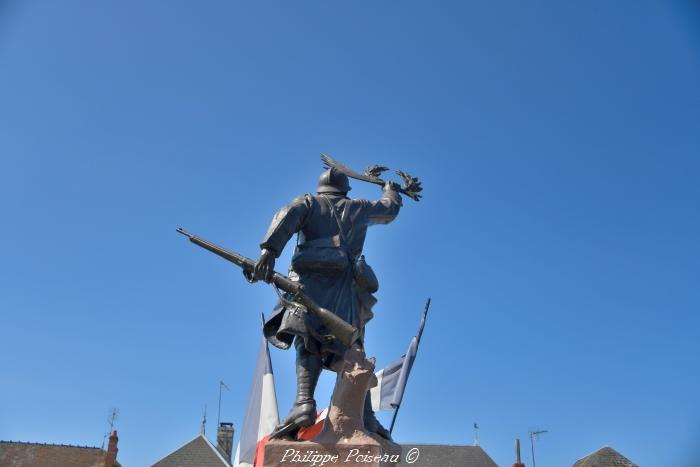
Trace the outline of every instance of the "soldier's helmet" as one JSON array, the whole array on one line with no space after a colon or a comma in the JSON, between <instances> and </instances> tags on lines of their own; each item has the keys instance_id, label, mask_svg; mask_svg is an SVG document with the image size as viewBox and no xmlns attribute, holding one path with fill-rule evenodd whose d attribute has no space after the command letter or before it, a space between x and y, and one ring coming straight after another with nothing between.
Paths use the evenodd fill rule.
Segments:
<instances>
[{"instance_id":1,"label":"soldier's helmet","mask_svg":"<svg viewBox=\"0 0 700 467\"><path fill-rule=\"evenodd\" d=\"M317 191L319 193L346 193L351 190L349 183L348 177L334 168L331 168L324 171L320 176Z\"/></svg>"}]
</instances>

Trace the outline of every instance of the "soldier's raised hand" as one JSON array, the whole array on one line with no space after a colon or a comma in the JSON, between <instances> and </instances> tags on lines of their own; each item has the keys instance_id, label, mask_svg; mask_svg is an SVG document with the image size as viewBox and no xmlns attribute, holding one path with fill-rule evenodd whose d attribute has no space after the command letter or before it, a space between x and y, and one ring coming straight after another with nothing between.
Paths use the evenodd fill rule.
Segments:
<instances>
[{"instance_id":1,"label":"soldier's raised hand","mask_svg":"<svg viewBox=\"0 0 700 467\"><path fill-rule=\"evenodd\" d=\"M253 280L263 280L268 283L271 282L274 271L275 261L275 255L269 250L263 249L259 258L255 265L253 273Z\"/></svg>"},{"instance_id":2,"label":"soldier's raised hand","mask_svg":"<svg viewBox=\"0 0 700 467\"><path fill-rule=\"evenodd\" d=\"M383 187L383 191L399 191L400 189L400 185L392 181L386 181Z\"/></svg>"}]
</instances>

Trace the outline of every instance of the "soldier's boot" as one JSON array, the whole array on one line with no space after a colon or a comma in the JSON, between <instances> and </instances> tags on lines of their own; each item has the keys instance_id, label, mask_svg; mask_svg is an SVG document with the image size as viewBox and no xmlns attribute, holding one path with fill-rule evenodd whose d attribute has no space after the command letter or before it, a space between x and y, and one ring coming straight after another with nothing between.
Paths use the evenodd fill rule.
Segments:
<instances>
[{"instance_id":1,"label":"soldier's boot","mask_svg":"<svg viewBox=\"0 0 700 467\"><path fill-rule=\"evenodd\" d=\"M270 439L289 437L295 437L299 429L313 425L316 420L316 403L314 399L314 393L318 380L323 368L321 357L309 353L302 345L297 348L297 361L296 365L297 373L297 393L294 405L287 416L284 421L275 428L270 436Z\"/></svg>"},{"instance_id":2,"label":"soldier's boot","mask_svg":"<svg viewBox=\"0 0 700 467\"><path fill-rule=\"evenodd\" d=\"M365 427L369 432L374 433L388 440L392 440L391 434L379 421L376 417L374 412L372 408L371 399L371 395L369 391L368 391L365 398L364 411L364 415L363 415Z\"/></svg>"}]
</instances>

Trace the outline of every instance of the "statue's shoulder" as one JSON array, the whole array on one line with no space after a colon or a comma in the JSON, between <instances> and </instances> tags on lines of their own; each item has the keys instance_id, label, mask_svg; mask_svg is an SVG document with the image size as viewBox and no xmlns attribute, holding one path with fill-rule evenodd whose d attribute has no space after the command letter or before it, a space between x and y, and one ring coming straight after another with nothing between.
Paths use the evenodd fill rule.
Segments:
<instances>
[{"instance_id":1,"label":"statue's shoulder","mask_svg":"<svg viewBox=\"0 0 700 467\"><path fill-rule=\"evenodd\" d=\"M292 204L305 204L309 205L315 202L315 196L310 193L304 193L306 194L299 195L294 198L291 203Z\"/></svg>"}]
</instances>

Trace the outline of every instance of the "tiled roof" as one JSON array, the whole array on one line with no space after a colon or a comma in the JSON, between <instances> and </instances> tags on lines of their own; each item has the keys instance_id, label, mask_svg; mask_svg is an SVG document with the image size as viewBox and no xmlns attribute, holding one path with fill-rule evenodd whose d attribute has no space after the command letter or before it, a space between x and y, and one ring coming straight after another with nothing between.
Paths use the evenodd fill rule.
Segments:
<instances>
[{"instance_id":1,"label":"tiled roof","mask_svg":"<svg viewBox=\"0 0 700 467\"><path fill-rule=\"evenodd\" d=\"M8 441L0 441L0 466L5 467L105 467L105 458L108 454L104 450L94 447L35 443ZM114 465L119 467L119 462Z\"/></svg>"},{"instance_id":2,"label":"tiled roof","mask_svg":"<svg viewBox=\"0 0 700 467\"><path fill-rule=\"evenodd\" d=\"M192 440L155 463L151 467L230 467L230 464L226 461L215 447L208 441L204 435L199 435Z\"/></svg>"},{"instance_id":3,"label":"tiled roof","mask_svg":"<svg viewBox=\"0 0 700 467\"><path fill-rule=\"evenodd\" d=\"M401 461L397 466L405 467L497 467L497 465L486 453L480 446L474 446L415 444L402 444L402 450ZM418 449L419 456L415 463L407 463L406 457L412 449Z\"/></svg>"},{"instance_id":4,"label":"tiled roof","mask_svg":"<svg viewBox=\"0 0 700 467\"><path fill-rule=\"evenodd\" d=\"M626 458L612 448L606 446L595 452L577 461L573 467L639 467L634 463Z\"/></svg>"}]
</instances>

